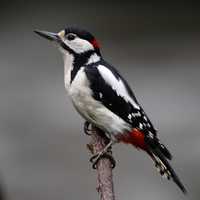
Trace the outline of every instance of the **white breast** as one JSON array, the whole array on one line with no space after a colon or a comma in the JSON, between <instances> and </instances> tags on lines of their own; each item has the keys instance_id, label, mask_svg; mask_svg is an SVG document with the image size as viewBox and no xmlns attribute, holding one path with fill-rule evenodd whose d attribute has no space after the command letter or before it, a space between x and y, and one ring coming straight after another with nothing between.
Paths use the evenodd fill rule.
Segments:
<instances>
[{"instance_id":1,"label":"white breast","mask_svg":"<svg viewBox=\"0 0 200 200\"><path fill-rule=\"evenodd\" d=\"M65 87L68 92L68 90L70 85L71 77L71 72L73 69L73 65L74 59L73 55L70 54L65 52L63 55L64 63L64 77Z\"/></svg>"},{"instance_id":2,"label":"white breast","mask_svg":"<svg viewBox=\"0 0 200 200\"><path fill-rule=\"evenodd\" d=\"M84 71L84 68L81 68L78 72L75 78L68 89L68 93L75 107L80 114L87 120L108 133L115 134L122 133L125 131L130 130L130 126L123 120L108 109L100 102L95 100L92 96L92 92L89 86L89 82Z\"/></svg>"}]
</instances>

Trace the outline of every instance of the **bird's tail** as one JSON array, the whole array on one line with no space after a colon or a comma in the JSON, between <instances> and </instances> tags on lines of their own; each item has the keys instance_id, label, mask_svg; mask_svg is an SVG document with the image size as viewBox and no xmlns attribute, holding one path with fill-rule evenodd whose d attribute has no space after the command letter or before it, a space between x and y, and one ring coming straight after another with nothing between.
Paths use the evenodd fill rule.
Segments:
<instances>
[{"instance_id":1,"label":"bird's tail","mask_svg":"<svg viewBox=\"0 0 200 200\"><path fill-rule=\"evenodd\" d=\"M172 158L171 155L167 149L164 145L161 144L156 147L154 146L155 147L147 146L149 147L147 153L148 151L148 153L154 161L155 163L155 165L161 175L161 176L165 177L169 180L172 179L178 186L182 191L185 195L187 192L184 186L181 182L179 178L176 174L172 167L170 165L167 159L171 159Z\"/></svg>"}]
</instances>

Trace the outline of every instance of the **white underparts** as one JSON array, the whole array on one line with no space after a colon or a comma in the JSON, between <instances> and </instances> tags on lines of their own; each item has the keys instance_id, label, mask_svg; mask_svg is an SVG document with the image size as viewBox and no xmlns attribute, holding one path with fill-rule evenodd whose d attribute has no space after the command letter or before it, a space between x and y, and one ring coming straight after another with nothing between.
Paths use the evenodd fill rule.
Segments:
<instances>
[{"instance_id":1,"label":"white underparts","mask_svg":"<svg viewBox=\"0 0 200 200\"><path fill-rule=\"evenodd\" d=\"M72 83L70 83L71 77L71 72L73 69L74 56L71 54L63 51L64 63L64 70L65 76L64 74L65 86L66 90L74 105L76 109L82 116L84 118L88 121L94 124L100 128L108 134L114 141L116 134L126 132L131 130L131 126L121 118L104 106L101 102L94 99L92 93L89 82L86 75L83 67L80 68L75 77ZM98 56L94 55L88 60L91 62L98 61ZM100 98L103 98L103 94L100 92ZM127 95L125 92L122 94ZM123 90L119 92L123 93Z\"/></svg>"},{"instance_id":2,"label":"white underparts","mask_svg":"<svg viewBox=\"0 0 200 200\"><path fill-rule=\"evenodd\" d=\"M63 55L64 63L64 81L66 90L68 91L68 90L70 86L71 76L71 72L73 69L74 56L73 55L66 52L65 51Z\"/></svg>"},{"instance_id":3,"label":"white underparts","mask_svg":"<svg viewBox=\"0 0 200 200\"><path fill-rule=\"evenodd\" d=\"M92 95L92 91L91 91L89 82L86 75L84 71L84 70L83 66L78 72L70 86L68 92L77 111L88 121L94 124L106 132L112 137L116 134L121 133L125 131L130 131L131 129L130 125L118 116L105 107L101 102L95 100Z\"/></svg>"}]
</instances>

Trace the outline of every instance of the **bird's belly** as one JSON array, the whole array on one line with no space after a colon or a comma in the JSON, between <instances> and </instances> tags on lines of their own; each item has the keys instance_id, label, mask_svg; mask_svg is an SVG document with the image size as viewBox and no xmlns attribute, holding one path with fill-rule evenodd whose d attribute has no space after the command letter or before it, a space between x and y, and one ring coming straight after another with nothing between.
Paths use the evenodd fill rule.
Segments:
<instances>
[{"instance_id":1,"label":"bird's belly","mask_svg":"<svg viewBox=\"0 0 200 200\"><path fill-rule=\"evenodd\" d=\"M80 73L78 73L68 90L68 93L77 111L88 121L92 123L103 130L104 131L108 133L111 133L115 135L119 133L121 133L125 131L130 130L130 126L122 119L116 115L104 106L101 102L94 99L92 95L92 92L89 86L89 83L86 76L84 72Z\"/></svg>"}]
</instances>

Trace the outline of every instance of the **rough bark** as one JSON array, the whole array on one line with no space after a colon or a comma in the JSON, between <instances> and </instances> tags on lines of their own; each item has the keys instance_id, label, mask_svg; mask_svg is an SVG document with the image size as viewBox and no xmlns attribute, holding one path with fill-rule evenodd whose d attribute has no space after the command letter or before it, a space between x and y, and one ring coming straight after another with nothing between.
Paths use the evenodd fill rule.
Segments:
<instances>
[{"instance_id":1,"label":"rough bark","mask_svg":"<svg viewBox=\"0 0 200 200\"><path fill-rule=\"evenodd\" d=\"M98 162L96 167L97 173L97 190L100 196L100 200L114 200L115 198L114 193L113 178L111 161L107 158L101 158ZM88 147L93 155L103 150L103 149L106 145L108 141L107 142L106 138L102 137L102 132L98 129L94 127L92 127L92 131L90 144L88 144Z\"/></svg>"}]
</instances>

